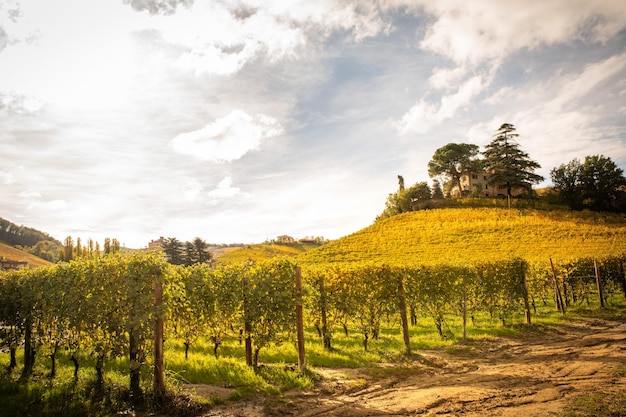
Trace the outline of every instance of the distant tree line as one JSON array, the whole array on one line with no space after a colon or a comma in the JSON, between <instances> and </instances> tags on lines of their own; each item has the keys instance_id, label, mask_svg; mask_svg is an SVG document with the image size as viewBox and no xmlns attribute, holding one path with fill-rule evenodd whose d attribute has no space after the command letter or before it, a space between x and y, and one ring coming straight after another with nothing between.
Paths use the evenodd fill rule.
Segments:
<instances>
[{"instance_id":1,"label":"distant tree line","mask_svg":"<svg viewBox=\"0 0 626 417\"><path fill-rule=\"evenodd\" d=\"M432 207L432 201L455 196L461 197L480 196L480 191L464 190L461 179L465 176L481 172L489 173L488 185L506 188L507 198L513 197L512 189L524 189L526 195L533 196L532 186L545 179L534 172L542 167L522 150L517 140L516 128L512 124L506 123L499 127L492 140L482 153L477 145L462 143L450 143L436 150L428 164L428 172L433 181L432 188L425 182L419 182L405 189L403 176L399 176L399 191L388 195L384 211L376 218L378 220L402 213ZM626 212L626 180L621 169L608 157L601 155L585 156L583 163L576 159L551 170L550 174L559 202L566 204L573 210L589 209L599 211Z\"/></svg>"},{"instance_id":2,"label":"distant tree line","mask_svg":"<svg viewBox=\"0 0 626 417\"><path fill-rule=\"evenodd\" d=\"M164 238L162 247L163 251L166 256L169 263L176 265L181 265L188 266L196 264L207 263L211 261L213 257L211 252L209 250L209 244L198 236L191 241L183 242L174 237Z\"/></svg>"},{"instance_id":3,"label":"distant tree line","mask_svg":"<svg viewBox=\"0 0 626 417\"><path fill-rule=\"evenodd\" d=\"M116 253L121 251L121 247L120 243L117 239L105 238L103 246L100 246L99 242L89 239L84 245L80 238L74 240L71 236L67 236L64 241L59 256L59 260L62 261L68 262L74 259L83 258L93 256L99 256L103 254L109 254Z\"/></svg>"}]
</instances>

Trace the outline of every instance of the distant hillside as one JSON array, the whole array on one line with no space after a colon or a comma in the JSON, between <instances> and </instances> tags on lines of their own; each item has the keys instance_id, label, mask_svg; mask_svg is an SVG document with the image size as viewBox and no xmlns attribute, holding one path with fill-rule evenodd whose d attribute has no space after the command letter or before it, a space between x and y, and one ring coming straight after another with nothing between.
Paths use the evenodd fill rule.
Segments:
<instances>
[{"instance_id":1,"label":"distant hillside","mask_svg":"<svg viewBox=\"0 0 626 417\"><path fill-rule=\"evenodd\" d=\"M59 246L63 246L61 242L49 235L36 229L20 225L19 226L6 219L0 218L0 242L13 246L31 247L35 246L38 242L49 241Z\"/></svg>"},{"instance_id":2,"label":"distant hillside","mask_svg":"<svg viewBox=\"0 0 626 417\"><path fill-rule=\"evenodd\" d=\"M215 257L218 262L224 264L236 264L250 260L259 261L276 257L294 257L312 249L320 247L316 244L301 243L287 244L265 243L261 244L255 244L234 248L228 248L228 250L215 253Z\"/></svg>"},{"instance_id":3,"label":"distant hillside","mask_svg":"<svg viewBox=\"0 0 626 417\"><path fill-rule=\"evenodd\" d=\"M34 267L51 264L51 263L43 259L12 247L3 243L0 243L0 259L15 261L26 261L29 267Z\"/></svg>"},{"instance_id":4,"label":"distant hillside","mask_svg":"<svg viewBox=\"0 0 626 417\"><path fill-rule=\"evenodd\" d=\"M403 265L419 264L424 265L441 263L464 264L473 261L494 260L517 256L533 261L548 262L550 258L564 259L626 253L626 220L624 216L587 212L572 212L563 210L539 211L532 209L476 208L446 208L405 213L385 219L357 232L299 256L298 261L305 264L345 263L371 261Z\"/></svg>"}]
</instances>

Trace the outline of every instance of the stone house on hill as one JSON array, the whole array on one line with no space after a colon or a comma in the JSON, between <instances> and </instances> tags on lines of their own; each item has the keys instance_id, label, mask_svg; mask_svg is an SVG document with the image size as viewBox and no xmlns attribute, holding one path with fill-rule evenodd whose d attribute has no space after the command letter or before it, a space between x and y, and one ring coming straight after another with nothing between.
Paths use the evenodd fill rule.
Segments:
<instances>
[{"instance_id":1,"label":"stone house on hill","mask_svg":"<svg viewBox=\"0 0 626 417\"><path fill-rule=\"evenodd\" d=\"M462 186L464 196L470 196L478 194L478 197L490 198L507 197L507 189L506 184L489 185L491 174L487 172L475 172L461 177L461 188ZM510 194L514 197L518 197L528 191L522 187L513 187ZM458 197L458 190L455 188L452 192L455 197Z\"/></svg>"},{"instance_id":2,"label":"stone house on hill","mask_svg":"<svg viewBox=\"0 0 626 417\"><path fill-rule=\"evenodd\" d=\"M295 239L293 237L286 235L281 235L276 238L277 243L286 244L291 244L295 243Z\"/></svg>"},{"instance_id":3,"label":"stone house on hill","mask_svg":"<svg viewBox=\"0 0 626 417\"><path fill-rule=\"evenodd\" d=\"M148 245L148 249L151 250L158 250L163 248L164 246L165 241L164 237L161 236L159 239L150 241Z\"/></svg>"}]
</instances>

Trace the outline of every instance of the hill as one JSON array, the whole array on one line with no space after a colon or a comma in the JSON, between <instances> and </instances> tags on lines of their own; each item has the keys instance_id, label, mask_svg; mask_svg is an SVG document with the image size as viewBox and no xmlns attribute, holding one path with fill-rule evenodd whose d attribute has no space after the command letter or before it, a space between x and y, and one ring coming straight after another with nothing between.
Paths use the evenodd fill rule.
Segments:
<instances>
[{"instance_id":1,"label":"hill","mask_svg":"<svg viewBox=\"0 0 626 417\"><path fill-rule=\"evenodd\" d=\"M29 267L36 267L46 265L50 265L51 263L43 259L36 256L12 247L3 243L0 243L0 259L6 260L17 261L26 261Z\"/></svg>"},{"instance_id":2,"label":"hill","mask_svg":"<svg viewBox=\"0 0 626 417\"><path fill-rule=\"evenodd\" d=\"M275 243L257 244L247 245L240 247L232 248L228 248L228 250L214 253L216 259L219 263L227 265L240 263L250 260L259 261L276 257L294 257L313 249L318 248L320 245L310 243L279 244Z\"/></svg>"},{"instance_id":3,"label":"hill","mask_svg":"<svg viewBox=\"0 0 626 417\"><path fill-rule=\"evenodd\" d=\"M15 246L30 247L34 246L39 242L49 241L60 247L62 243L48 234L33 228L24 226L23 225L19 226L6 219L0 217L0 241L11 246Z\"/></svg>"},{"instance_id":4,"label":"hill","mask_svg":"<svg viewBox=\"0 0 626 417\"><path fill-rule=\"evenodd\" d=\"M445 208L404 213L380 221L364 229L299 256L299 263L306 264L347 263L368 261L404 265L463 264L473 261L490 261L518 256L530 261L547 262L550 258L563 260L584 257L596 257L626 253L626 220L625 216L590 212L572 212L564 210L542 211L530 209L480 208Z\"/></svg>"}]
</instances>

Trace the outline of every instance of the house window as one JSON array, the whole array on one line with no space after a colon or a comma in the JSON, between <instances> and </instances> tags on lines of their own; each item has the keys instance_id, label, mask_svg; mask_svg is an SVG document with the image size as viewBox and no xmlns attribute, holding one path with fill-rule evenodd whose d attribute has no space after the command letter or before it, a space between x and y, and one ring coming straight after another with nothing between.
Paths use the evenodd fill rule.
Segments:
<instances>
[{"instance_id":1,"label":"house window","mask_svg":"<svg viewBox=\"0 0 626 417\"><path fill-rule=\"evenodd\" d=\"M475 174L473 174L472 177L472 179L477 179L477 175Z\"/></svg>"},{"instance_id":2,"label":"house window","mask_svg":"<svg viewBox=\"0 0 626 417\"><path fill-rule=\"evenodd\" d=\"M486 191L487 189L488 191L488 187L489 188L487 184L485 186Z\"/></svg>"},{"instance_id":3,"label":"house window","mask_svg":"<svg viewBox=\"0 0 626 417\"><path fill-rule=\"evenodd\" d=\"M487 176L484 176L484 180L487 180L488 179Z\"/></svg>"}]
</instances>

